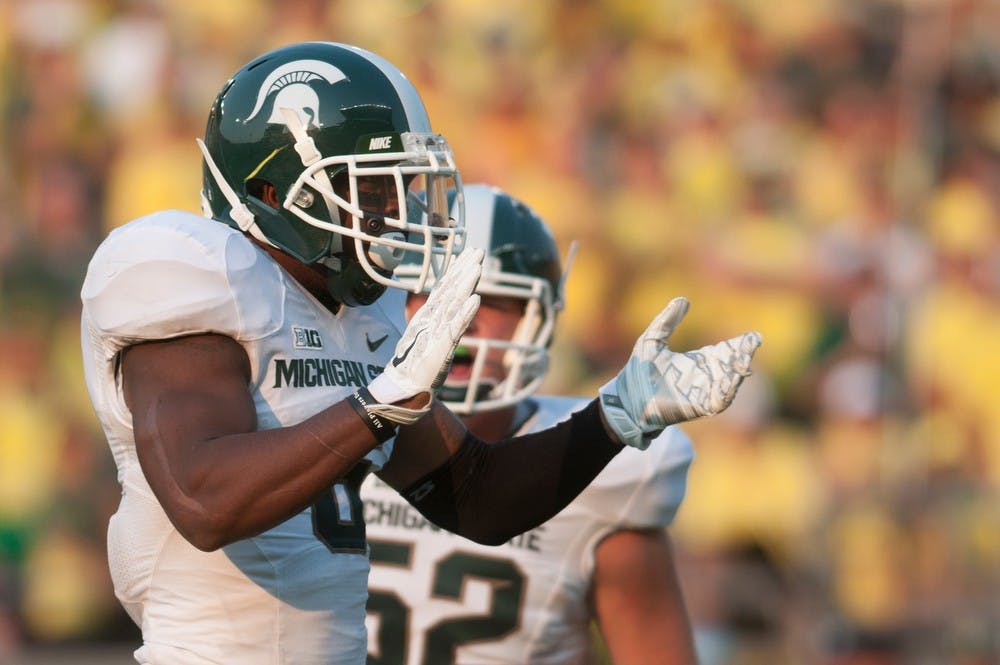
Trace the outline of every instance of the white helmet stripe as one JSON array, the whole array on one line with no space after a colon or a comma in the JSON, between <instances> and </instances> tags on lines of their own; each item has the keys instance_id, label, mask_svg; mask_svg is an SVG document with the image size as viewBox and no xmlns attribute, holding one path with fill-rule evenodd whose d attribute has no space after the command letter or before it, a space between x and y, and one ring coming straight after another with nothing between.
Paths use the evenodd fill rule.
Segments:
<instances>
[{"instance_id":1,"label":"white helmet stripe","mask_svg":"<svg viewBox=\"0 0 1000 665\"><path fill-rule=\"evenodd\" d=\"M431 132L430 122L422 100L414 86L397 67L381 57L366 50L351 45L341 44L340 45L360 55L379 68L382 72L391 82L402 103L409 127L411 132Z\"/></svg>"},{"instance_id":2,"label":"white helmet stripe","mask_svg":"<svg viewBox=\"0 0 1000 665\"><path fill-rule=\"evenodd\" d=\"M493 186L478 184L463 186L465 204L466 220L479 220L466 225L466 246L485 249L488 257L492 246L492 233L493 229L497 190ZM488 219L482 220L482 216Z\"/></svg>"}]
</instances>

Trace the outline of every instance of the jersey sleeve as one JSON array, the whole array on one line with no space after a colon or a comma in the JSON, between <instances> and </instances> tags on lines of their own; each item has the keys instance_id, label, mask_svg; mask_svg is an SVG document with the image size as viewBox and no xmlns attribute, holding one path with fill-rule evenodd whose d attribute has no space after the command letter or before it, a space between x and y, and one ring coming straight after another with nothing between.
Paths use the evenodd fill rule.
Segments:
<instances>
[{"instance_id":1,"label":"jersey sleeve","mask_svg":"<svg viewBox=\"0 0 1000 665\"><path fill-rule=\"evenodd\" d=\"M669 427L644 451L627 447L618 454L577 499L581 507L589 512L594 519L605 523L608 532L624 529L662 528L671 524L685 495L688 470L694 455L690 439L678 427Z\"/></svg>"},{"instance_id":2,"label":"jersey sleeve","mask_svg":"<svg viewBox=\"0 0 1000 665\"><path fill-rule=\"evenodd\" d=\"M192 333L215 332L241 340L262 337L277 329L281 319L281 283L276 267L241 234L223 225L189 213L166 211L133 222L112 232L94 255L80 295L89 323L117 347L146 340L170 338Z\"/></svg>"}]
</instances>

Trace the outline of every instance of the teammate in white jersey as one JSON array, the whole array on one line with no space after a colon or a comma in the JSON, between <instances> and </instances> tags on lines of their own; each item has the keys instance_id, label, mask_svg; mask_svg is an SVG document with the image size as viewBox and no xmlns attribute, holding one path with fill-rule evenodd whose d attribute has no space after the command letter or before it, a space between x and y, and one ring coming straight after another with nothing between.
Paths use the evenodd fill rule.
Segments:
<instances>
[{"instance_id":1,"label":"teammate in white jersey","mask_svg":"<svg viewBox=\"0 0 1000 665\"><path fill-rule=\"evenodd\" d=\"M224 85L211 109L201 150L205 162L203 195L206 217L170 210L135 220L112 232L94 254L83 285L82 344L88 390L118 466L123 498L108 528L109 562L117 596L143 632L135 660L149 665L219 663L296 665L364 662L368 551L358 486L372 470L432 521L477 541L500 543L547 520L571 500L626 444L640 446L671 423L725 409L746 372L760 338L752 333L695 352L708 365L666 347L666 335L682 313L675 301L651 327L653 341L635 350L622 371L595 400L554 429L487 446L434 398L456 343L475 313L483 252L464 250L461 204L453 220L446 192L462 188L447 141L433 132L418 93L397 68L372 53L342 44L316 42L285 46L249 62ZM405 323L404 294L391 274L406 250L419 255L418 291L432 277L437 281L424 306ZM519 470L524 459L533 459L531 471Z\"/></svg>"},{"instance_id":2,"label":"teammate in white jersey","mask_svg":"<svg viewBox=\"0 0 1000 665\"><path fill-rule=\"evenodd\" d=\"M372 564L369 582L369 664L429 665L441 663L572 664L593 662L590 622L597 620L613 662L688 665L695 662L691 629L679 587L667 530L684 496L687 470L694 454L689 439L676 427L669 427L643 452L630 448L620 453L570 505L544 524L498 547L482 546L432 526L382 481L370 477L362 487ZM533 394L546 374L548 352L565 281L556 244L545 222L527 206L495 187L477 184L464 186L468 245L488 250L478 288L483 300L459 347L438 398L460 415L473 434L489 441L542 430L563 420L590 400ZM403 262L396 274L406 284L419 277L419 266ZM424 298L410 296L411 309Z\"/></svg>"}]
</instances>

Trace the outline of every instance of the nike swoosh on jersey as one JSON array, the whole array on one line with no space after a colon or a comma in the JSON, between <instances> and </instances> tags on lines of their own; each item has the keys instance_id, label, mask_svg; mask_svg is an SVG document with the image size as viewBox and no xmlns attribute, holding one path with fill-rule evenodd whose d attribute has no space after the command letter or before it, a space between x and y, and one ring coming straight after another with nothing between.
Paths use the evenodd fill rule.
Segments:
<instances>
[{"instance_id":1,"label":"nike swoosh on jersey","mask_svg":"<svg viewBox=\"0 0 1000 665\"><path fill-rule=\"evenodd\" d=\"M370 352L375 352L382 344L388 337L388 333L377 340L371 340L367 332L365 336L367 346Z\"/></svg>"},{"instance_id":2,"label":"nike swoosh on jersey","mask_svg":"<svg viewBox=\"0 0 1000 665\"><path fill-rule=\"evenodd\" d=\"M414 346L417 340L424 330L420 330L416 335L409 345L401 355L395 356L392 360L392 365L397 366L403 362L404 362L407 357Z\"/></svg>"}]
</instances>

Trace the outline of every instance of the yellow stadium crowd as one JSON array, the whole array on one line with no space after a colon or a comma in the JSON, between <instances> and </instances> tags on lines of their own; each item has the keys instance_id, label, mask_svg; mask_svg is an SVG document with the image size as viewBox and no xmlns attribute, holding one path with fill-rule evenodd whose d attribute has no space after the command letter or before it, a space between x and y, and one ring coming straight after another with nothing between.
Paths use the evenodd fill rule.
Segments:
<instances>
[{"instance_id":1,"label":"yellow stadium crowd","mask_svg":"<svg viewBox=\"0 0 1000 665\"><path fill-rule=\"evenodd\" d=\"M685 426L698 451L675 530L685 591L704 664L987 664L1000 658L1000 205L1000 5L986 0L817 0L784 4L757 0L368 0L364 1L10 0L0 3L0 534L0 664L39 644L89 644L134 639L135 631L112 595L104 549L105 526L119 499L113 463L87 398L79 357L79 289L90 253L109 229L162 207L198 211L202 164L195 142L220 83L240 65L265 49L308 38L356 43L398 64L421 92L436 130L449 138L466 182L492 182L533 205L555 230L561 248L579 240L545 391L590 395L617 370L644 324L674 295L687 295L693 307L672 343L684 349L756 328L766 339L743 391L725 414Z\"/></svg>"}]
</instances>

